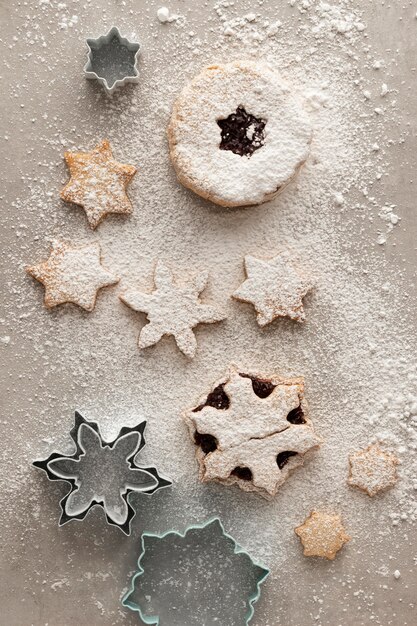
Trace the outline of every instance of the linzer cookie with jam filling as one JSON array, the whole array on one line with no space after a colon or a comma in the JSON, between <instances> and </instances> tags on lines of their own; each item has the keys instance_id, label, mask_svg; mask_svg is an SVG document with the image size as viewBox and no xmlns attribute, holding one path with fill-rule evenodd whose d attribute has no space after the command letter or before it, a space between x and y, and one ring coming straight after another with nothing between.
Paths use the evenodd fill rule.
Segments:
<instances>
[{"instance_id":1,"label":"linzer cookie with jam filling","mask_svg":"<svg viewBox=\"0 0 417 626\"><path fill-rule=\"evenodd\" d=\"M244 491L255 491L267 499L273 497L293 469L302 464L305 453L321 444L321 440L315 433L308 415L308 409L304 394L304 382L302 378L265 377L246 373L232 365L226 377L213 385L211 389L194 408L187 410L183 415L197 449L196 454L199 465L199 477L204 482L214 480L227 485L237 484Z\"/></svg>"},{"instance_id":2,"label":"linzer cookie with jam filling","mask_svg":"<svg viewBox=\"0 0 417 626\"><path fill-rule=\"evenodd\" d=\"M184 88L174 105L168 132L171 159L180 182L204 198L225 207L256 205L272 199L294 177L309 155L311 136L311 127L298 97L282 78L266 64L249 61L241 61L222 65L213 65L206 68L188 85Z\"/></svg>"}]
</instances>

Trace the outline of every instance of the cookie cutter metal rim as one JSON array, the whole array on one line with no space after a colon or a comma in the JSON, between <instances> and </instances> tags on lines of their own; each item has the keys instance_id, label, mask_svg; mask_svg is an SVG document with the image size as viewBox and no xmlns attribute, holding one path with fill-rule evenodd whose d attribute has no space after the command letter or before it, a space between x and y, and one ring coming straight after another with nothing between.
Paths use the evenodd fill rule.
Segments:
<instances>
[{"instance_id":1,"label":"cookie cutter metal rim","mask_svg":"<svg viewBox=\"0 0 417 626\"><path fill-rule=\"evenodd\" d=\"M137 83L139 80L139 73L137 66L138 57L141 47L139 42L132 42L121 35L119 29L114 25L107 33L96 38L87 38L86 43L89 49L87 62L83 68L85 75L88 80L97 80L104 88L109 97L119 88L128 83ZM114 36L118 38L119 42L130 51L135 53L133 65L134 75L128 75L115 81L110 87L106 78L100 76L95 72L91 70L92 62L94 53L93 51L99 48L103 45L108 45Z\"/></svg>"},{"instance_id":2,"label":"cookie cutter metal rim","mask_svg":"<svg viewBox=\"0 0 417 626\"><path fill-rule=\"evenodd\" d=\"M248 626L254 614L254 604L259 600L261 593L261 585L269 575L270 570L253 559L247 551L239 545L233 537L225 531L224 527L221 521L218 517L212 517L208 521L198 524L193 524L187 527L183 533L172 530L167 531L161 534L148 532L143 532L141 536L141 552L139 556L137 564L138 570L134 575L131 581L130 587L122 599L122 605L127 608L138 613L141 620L146 624L150 626L159 626L159 616L147 616L143 614L139 605L133 602L129 601L129 596L135 592L135 585L136 581L145 571L141 565L141 561L144 556L146 551L144 539L147 537L163 539L172 534L184 538L189 531L203 529L214 523L218 523L222 533L225 538L231 540L234 548L234 554L242 554L246 555L254 566L264 571L258 578L256 585L256 592L249 597L248 602L249 606L247 615L245 617L245 626Z\"/></svg>"},{"instance_id":3,"label":"cookie cutter metal rim","mask_svg":"<svg viewBox=\"0 0 417 626\"><path fill-rule=\"evenodd\" d=\"M125 494L122 497L126 502L128 509L128 515L124 524L119 524L111 519L108 515L103 502L99 501L93 500L86 510L77 515L72 516L67 514L65 510L65 505L67 500L74 489L75 485L75 479L58 477L49 467L51 461L62 458L73 459L77 459L82 451L79 443L78 434L81 425L86 424L99 435L102 448L108 447L112 448L119 439L128 433L133 432L139 432L141 439L139 446L132 458L129 459L129 463L133 463L133 459L137 456L146 444L144 433L147 424L146 419L134 427L122 427L117 436L113 441L107 442L102 439L99 427L96 422L89 421L84 418L79 411L75 411L75 423L69 433L76 447L74 454L70 455L64 455L54 451L47 459L33 462L32 465L45 471L49 480L52 481L59 480L67 482L71 485L70 489L59 502L62 513L58 525L60 527L71 521L83 521L92 508L99 506L103 509L108 525L115 526L121 529L124 534L129 536L131 532L131 522L138 512L130 505L129 497L131 493L139 493L133 489L127 489ZM154 467L147 468L137 467L152 475L157 481L157 485L148 491L141 492L141 495L145 495L150 496L158 490L173 485L171 481L160 475Z\"/></svg>"}]
</instances>

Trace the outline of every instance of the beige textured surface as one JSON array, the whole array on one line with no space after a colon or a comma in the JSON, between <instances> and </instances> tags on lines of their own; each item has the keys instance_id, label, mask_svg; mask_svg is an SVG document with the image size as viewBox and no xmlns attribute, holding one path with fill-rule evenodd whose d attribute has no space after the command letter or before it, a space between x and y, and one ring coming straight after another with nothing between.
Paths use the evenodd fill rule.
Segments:
<instances>
[{"instance_id":1,"label":"beige textured surface","mask_svg":"<svg viewBox=\"0 0 417 626\"><path fill-rule=\"evenodd\" d=\"M244 43L219 35L222 25L211 1L205 5L177 0L170 8L187 16L187 26L157 23L158 2L138 0L68 3L66 8L31 0L25 3L0 2L2 105L0 141L3 159L1 200L2 284L0 400L2 440L0 626L107 626L139 624L137 617L121 608L120 597L136 561L141 531L161 532L219 515L227 531L271 571L250 626L409 626L416 622L416 532L409 475L411 454L402 453L398 485L373 499L347 486L348 454L365 446L381 431L393 433L395 448L407 447L402 422L408 395L415 394L415 321L416 215L414 182L417 163L416 103L417 20L415 3L349 1L349 5L363 10L367 28L350 47L333 47L331 33L317 41L312 33L313 11L304 13L284 2L235 2L238 17L253 10L272 20L283 20L277 64L330 94L323 120L341 118L341 125L323 125L312 146L315 158L301 170L296 187L292 183L274 201L261 207L224 213L179 186L168 159L166 129L172 104L183 85L207 64L240 58ZM304 376L312 420L325 443L305 466L290 477L272 502L220 485L198 485L194 450L179 414L234 361L252 370ZM189 364L170 338L145 351L137 350L138 316L117 300L117 289L103 290L92 313L70 310L45 311L42 291L24 271L24 266L48 255L50 238L60 234L75 240L101 239L105 266L122 277L120 288L136 285L150 291L153 265L158 257L181 269L209 270L213 279L206 298L227 308L227 322L197 329L199 355ZM152 460L175 485L138 505L130 539L105 526L97 512L81 523L58 528L59 500L65 489L49 482L29 464L56 449L66 452L75 407L99 424L110 440L122 426L149 419L144 461ZM246 254L272 256L281 245L292 245L318 285L308 298L308 319L303 326L279 320L261 332L251 309L228 298L243 280L242 259ZM68 179L63 157L65 150L88 150L108 136L118 161L139 167L128 193L135 208L131 218L109 217L93 234L80 210L59 201L59 191ZM123 34L141 40L140 81L117 99L107 100L96 84L81 77L86 58L85 38L105 33L116 22ZM352 538L332 563L303 558L294 528L314 509L324 506L340 511ZM379 231L386 229L378 214L385 201L402 217L383 247L376 244ZM344 205L327 202L317 195L317 181L323 191L343 193ZM367 172L374 181L380 169L381 181L368 186L360 180ZM340 160L341 140L351 153L346 163ZM379 95L385 81L390 91L384 101ZM336 172L326 188L326 167ZM379 136L380 153L371 150ZM378 70L372 65L382 59L385 64ZM67 27L76 12L79 22ZM318 98L310 96L312 112Z\"/></svg>"}]
</instances>

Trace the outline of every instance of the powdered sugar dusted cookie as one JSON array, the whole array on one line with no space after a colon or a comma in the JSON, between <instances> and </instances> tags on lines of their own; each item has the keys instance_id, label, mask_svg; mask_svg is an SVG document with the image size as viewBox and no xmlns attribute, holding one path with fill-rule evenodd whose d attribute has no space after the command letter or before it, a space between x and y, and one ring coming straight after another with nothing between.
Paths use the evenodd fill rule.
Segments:
<instances>
[{"instance_id":1,"label":"powdered sugar dusted cookie","mask_svg":"<svg viewBox=\"0 0 417 626\"><path fill-rule=\"evenodd\" d=\"M98 241L76 246L60 240L55 240L52 244L52 250L48 259L36 265L25 268L28 273L45 286L44 304L48 309L64 303L73 303L88 311L92 311L94 308L98 290L104 287L112 285L118 282L119 278L107 270L101 263L101 250Z\"/></svg>"},{"instance_id":2,"label":"powdered sugar dusted cookie","mask_svg":"<svg viewBox=\"0 0 417 626\"><path fill-rule=\"evenodd\" d=\"M286 317L301 322L305 320L305 315L302 301L307 292L311 290L312 286L292 263L288 252L284 251L270 260L262 260L249 255L245 257L245 267L247 278L232 296L236 299L253 304L257 312L257 321L260 326L264 326L278 317Z\"/></svg>"},{"instance_id":3,"label":"powdered sugar dusted cookie","mask_svg":"<svg viewBox=\"0 0 417 626\"><path fill-rule=\"evenodd\" d=\"M396 468L399 462L397 458L393 453L385 451L376 443L354 453L349 456L350 473L349 474L348 483L364 491L371 497L393 486L396 482L398 477Z\"/></svg>"},{"instance_id":4,"label":"powdered sugar dusted cookie","mask_svg":"<svg viewBox=\"0 0 417 626\"><path fill-rule=\"evenodd\" d=\"M131 165L122 164L113 159L112 152L108 141L104 140L89 152L66 152L64 157L70 172L71 178L61 191L61 198L66 201L74 203L83 207L89 223L92 228L96 228L101 221L110 214L131 214L132 206L126 192L127 187L136 172L136 168Z\"/></svg>"},{"instance_id":5,"label":"powdered sugar dusted cookie","mask_svg":"<svg viewBox=\"0 0 417 626\"><path fill-rule=\"evenodd\" d=\"M186 283L180 284L175 281L172 272L161 262L157 262L154 279L156 289L149 295L132 288L120 295L120 299L135 311L146 313L149 321L142 330L139 337L139 348L145 348L155 344L165 335L173 335L178 347L189 359L194 357L197 346L193 328L201 323L214 323L222 320L226 317L213 306L201 302L199 295L206 287L208 280L208 272L202 272Z\"/></svg>"},{"instance_id":6,"label":"powdered sugar dusted cookie","mask_svg":"<svg viewBox=\"0 0 417 626\"><path fill-rule=\"evenodd\" d=\"M183 414L197 449L196 453L200 472L200 479L204 482L214 480L227 484L236 484L245 491L255 491L267 499L275 495L280 485L285 481L292 469L302 464L304 454L321 443L320 438L315 434L308 416L308 410L304 395L304 383L302 378L285 379L275 376L266 378L258 375L247 374L233 366L225 377L213 385L208 395L204 396L198 405Z\"/></svg>"},{"instance_id":7,"label":"powdered sugar dusted cookie","mask_svg":"<svg viewBox=\"0 0 417 626\"><path fill-rule=\"evenodd\" d=\"M304 556L316 556L330 560L334 560L337 553L351 538L346 532L339 514L335 514L318 511L312 511L310 515L303 524L296 528L295 532L300 539L304 549Z\"/></svg>"},{"instance_id":8,"label":"powdered sugar dusted cookie","mask_svg":"<svg viewBox=\"0 0 417 626\"><path fill-rule=\"evenodd\" d=\"M168 131L171 158L181 183L203 197L225 207L260 204L273 198L293 177L308 157L311 138L311 126L296 95L282 78L265 63L243 61L220 65L212 65L203 70L190 84L185 87L175 103Z\"/></svg>"}]
</instances>

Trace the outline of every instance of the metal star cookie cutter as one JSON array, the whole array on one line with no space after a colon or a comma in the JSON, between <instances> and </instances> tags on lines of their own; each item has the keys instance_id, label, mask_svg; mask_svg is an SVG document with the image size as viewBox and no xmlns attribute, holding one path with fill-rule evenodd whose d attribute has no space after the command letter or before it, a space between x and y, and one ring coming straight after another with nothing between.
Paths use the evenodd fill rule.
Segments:
<instances>
[{"instance_id":1,"label":"metal star cookie cutter","mask_svg":"<svg viewBox=\"0 0 417 626\"><path fill-rule=\"evenodd\" d=\"M150 495L160 489L172 485L171 481L160 476L155 467L145 468L136 465L136 459L145 444L144 433L146 420L131 428L123 427L116 438L111 442L104 442L97 423L88 421L76 410L74 427L70 430L70 435L77 449L71 456L54 452L45 460L32 462L34 466L45 471L50 481L63 480L71 484L71 488L60 502L62 514L58 524L61 526L72 520L82 521L93 506L99 505L103 508L108 524L118 526L126 535L130 535L130 524L136 513L129 500L130 493L135 492Z\"/></svg>"},{"instance_id":2,"label":"metal star cookie cutter","mask_svg":"<svg viewBox=\"0 0 417 626\"><path fill-rule=\"evenodd\" d=\"M220 519L214 518L207 522L189 526L183 534L172 530L163 534L143 533L141 539L141 553L138 560L138 570L133 577L129 590L122 600L122 605L136 612L146 625L177 626L215 626L220 624L230 626L248 625L254 613L254 605L261 595L261 584L268 576L269 570L255 562L246 551L239 546L231 536L226 533Z\"/></svg>"},{"instance_id":3,"label":"metal star cookie cutter","mask_svg":"<svg viewBox=\"0 0 417 626\"><path fill-rule=\"evenodd\" d=\"M108 33L97 38L87 38L87 44L89 48L88 60L84 68L86 79L97 80L104 88L109 96L113 95L114 91L128 83L137 83L139 80L139 73L136 65L140 47L139 42L130 42L127 38L122 37L117 27L113 26Z\"/></svg>"}]
</instances>

